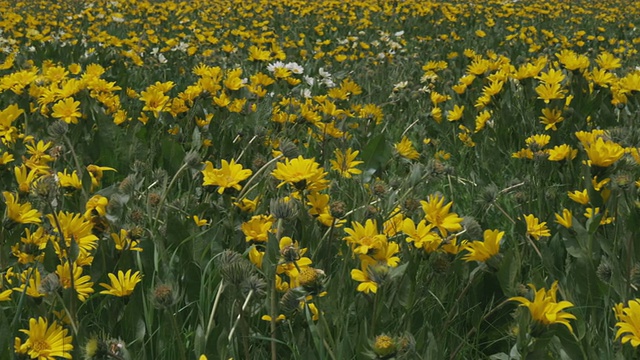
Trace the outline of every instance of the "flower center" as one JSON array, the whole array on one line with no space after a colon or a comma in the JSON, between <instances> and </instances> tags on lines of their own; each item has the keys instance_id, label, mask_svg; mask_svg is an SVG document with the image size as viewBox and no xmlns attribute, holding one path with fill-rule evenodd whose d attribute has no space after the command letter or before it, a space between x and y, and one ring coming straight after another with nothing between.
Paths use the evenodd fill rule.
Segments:
<instances>
[{"instance_id":1,"label":"flower center","mask_svg":"<svg viewBox=\"0 0 640 360\"><path fill-rule=\"evenodd\" d=\"M41 352L44 350L49 350L50 348L49 344L45 341L43 340L39 340L37 341L33 341L32 343L32 347L33 351L37 352Z\"/></svg>"}]
</instances>

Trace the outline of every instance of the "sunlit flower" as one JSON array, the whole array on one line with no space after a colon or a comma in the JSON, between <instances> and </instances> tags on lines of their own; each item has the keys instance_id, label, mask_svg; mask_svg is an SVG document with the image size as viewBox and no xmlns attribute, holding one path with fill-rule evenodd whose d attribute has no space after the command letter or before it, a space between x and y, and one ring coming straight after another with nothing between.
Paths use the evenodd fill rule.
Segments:
<instances>
[{"instance_id":1,"label":"sunlit flower","mask_svg":"<svg viewBox=\"0 0 640 360\"><path fill-rule=\"evenodd\" d=\"M92 184L91 188L92 192L95 188L99 187L101 181L103 177L103 172L106 171L116 171L116 169L110 167L94 165L95 164L91 164L87 166L87 171L88 171L91 178L91 182Z\"/></svg>"},{"instance_id":2,"label":"sunlit flower","mask_svg":"<svg viewBox=\"0 0 640 360\"><path fill-rule=\"evenodd\" d=\"M600 208L598 207L590 207L586 209L584 214L585 218L590 219L600 214ZM605 210L605 212L601 219L599 223L601 225L611 224L615 219L614 217L610 217L606 216L607 214L607 210Z\"/></svg>"},{"instance_id":3,"label":"sunlit flower","mask_svg":"<svg viewBox=\"0 0 640 360\"><path fill-rule=\"evenodd\" d=\"M205 169L201 171L204 176L203 185L206 186L219 186L217 193L222 194L228 188L232 188L238 191L242 189L241 185L239 183L252 175L252 170L243 168L242 164L236 164L233 158L230 163L225 160L222 160L220 169L213 168L213 164L209 161L204 162L206 163Z\"/></svg>"},{"instance_id":4,"label":"sunlit flower","mask_svg":"<svg viewBox=\"0 0 640 360\"><path fill-rule=\"evenodd\" d=\"M514 153L512 153L512 157L514 158L521 159L533 159L534 155L532 150L528 148L524 148Z\"/></svg>"},{"instance_id":5,"label":"sunlit flower","mask_svg":"<svg viewBox=\"0 0 640 360\"><path fill-rule=\"evenodd\" d=\"M539 219L532 214L528 214L530 215L525 215L525 219L527 227L527 235L531 235L534 239L538 240L542 237L547 237L551 235L550 231L547 227L545 222L540 223Z\"/></svg>"},{"instance_id":6,"label":"sunlit flower","mask_svg":"<svg viewBox=\"0 0 640 360\"><path fill-rule=\"evenodd\" d=\"M556 125L560 122L564 120L562 114L562 110L557 109L544 108L542 111L542 116L540 116L541 123L545 125L545 130L558 130Z\"/></svg>"},{"instance_id":7,"label":"sunlit flower","mask_svg":"<svg viewBox=\"0 0 640 360\"><path fill-rule=\"evenodd\" d=\"M11 298L11 294L13 293L12 289L8 289L3 291L2 292L0 288L0 302L7 301L9 301Z\"/></svg>"},{"instance_id":8,"label":"sunlit flower","mask_svg":"<svg viewBox=\"0 0 640 360\"><path fill-rule=\"evenodd\" d=\"M82 267L73 265L73 281L71 280L69 268L69 262L64 262L64 265L58 265L56 269L56 274L58 275L62 288L69 289L73 286L79 300L84 303L90 294L94 293L93 284L89 275L82 275L83 271Z\"/></svg>"},{"instance_id":9,"label":"sunlit flower","mask_svg":"<svg viewBox=\"0 0 640 360\"><path fill-rule=\"evenodd\" d=\"M337 149L333 152L336 158L335 160L330 160L332 170L337 170L344 178L349 178L353 175L361 174L363 172L355 167L363 163L363 161L354 160L359 153L359 151L353 151L349 147L344 154L341 150Z\"/></svg>"},{"instance_id":10,"label":"sunlit flower","mask_svg":"<svg viewBox=\"0 0 640 360\"><path fill-rule=\"evenodd\" d=\"M58 118L69 124L78 124L78 118L82 116L82 114L79 110L80 102L75 100L71 97L65 99L59 100L52 108L53 111L51 115L56 118Z\"/></svg>"},{"instance_id":11,"label":"sunlit flower","mask_svg":"<svg viewBox=\"0 0 640 360\"><path fill-rule=\"evenodd\" d=\"M612 141L606 141L601 136L587 146L586 145L585 150L592 166L608 167L620 159L624 154L624 148L620 145Z\"/></svg>"},{"instance_id":12,"label":"sunlit flower","mask_svg":"<svg viewBox=\"0 0 640 360\"><path fill-rule=\"evenodd\" d=\"M32 224L41 223L41 213L36 209L32 209L32 205L28 202L21 204L18 201L18 197L11 193L7 191L3 191L2 193L5 199L6 206L7 218L8 218L17 223L28 224Z\"/></svg>"},{"instance_id":13,"label":"sunlit flower","mask_svg":"<svg viewBox=\"0 0 640 360\"><path fill-rule=\"evenodd\" d=\"M433 231L435 225L427 224L426 220L422 220L416 225L412 219L408 218L402 222L402 232L407 235L406 241L414 244L417 248L421 248L428 252L433 252L437 250L442 242L442 237L437 232Z\"/></svg>"},{"instance_id":14,"label":"sunlit flower","mask_svg":"<svg viewBox=\"0 0 640 360\"><path fill-rule=\"evenodd\" d=\"M329 206L330 196L327 194L323 194L318 192L314 192L306 196L308 201L306 204L310 206L309 211L309 215L316 217L324 213L329 212Z\"/></svg>"},{"instance_id":15,"label":"sunlit flower","mask_svg":"<svg viewBox=\"0 0 640 360\"><path fill-rule=\"evenodd\" d=\"M6 152L1 153L0 156L0 166L3 166L15 160L14 156L8 152L4 151Z\"/></svg>"},{"instance_id":16,"label":"sunlit flower","mask_svg":"<svg viewBox=\"0 0 640 360\"><path fill-rule=\"evenodd\" d=\"M260 199L260 196L257 196L257 197L253 199L245 198L242 199L238 202L234 202L235 207L236 206L243 211L249 213L251 213L255 211L258 203Z\"/></svg>"},{"instance_id":17,"label":"sunlit flower","mask_svg":"<svg viewBox=\"0 0 640 360\"><path fill-rule=\"evenodd\" d=\"M551 161L572 160L577 156L578 150L573 148L569 145L565 144L561 144L563 145L556 146L552 149L548 149L548 160Z\"/></svg>"},{"instance_id":18,"label":"sunlit flower","mask_svg":"<svg viewBox=\"0 0 640 360\"><path fill-rule=\"evenodd\" d=\"M66 248L70 250L72 241L77 245L81 254L88 256L91 251L97 247L98 237L92 233L93 226L91 222L84 218L83 214L59 211L56 217L51 213L46 215L55 235L63 238L66 244ZM61 248L58 241L54 241L54 246L59 254L63 257L67 256L64 249ZM59 233L62 229L62 234Z\"/></svg>"},{"instance_id":19,"label":"sunlit flower","mask_svg":"<svg viewBox=\"0 0 640 360\"><path fill-rule=\"evenodd\" d=\"M284 314L280 314L276 317L275 321L277 322L281 322L285 320L286 320L286 316ZM261 320L270 322L272 318L270 315L263 315L261 318ZM203 354L199 360L202 360L202 356L204 356ZM208 360L206 358L206 356L204 360Z\"/></svg>"},{"instance_id":20,"label":"sunlit flower","mask_svg":"<svg viewBox=\"0 0 640 360\"><path fill-rule=\"evenodd\" d=\"M484 230L484 241L474 241L465 245L463 248L469 252L462 259L466 261L475 261L484 262L499 253L501 240L504 235L504 231L494 230Z\"/></svg>"},{"instance_id":21,"label":"sunlit flower","mask_svg":"<svg viewBox=\"0 0 640 360\"><path fill-rule=\"evenodd\" d=\"M575 135L585 148L589 146L593 143L599 138L600 138L606 134L605 130L599 129L595 129L589 132L585 131L579 131L575 132Z\"/></svg>"},{"instance_id":22,"label":"sunlit flower","mask_svg":"<svg viewBox=\"0 0 640 360\"><path fill-rule=\"evenodd\" d=\"M268 65L267 68L268 71L271 72L276 79L285 79L292 75L292 71L286 67L286 66L283 62L279 61L276 62Z\"/></svg>"},{"instance_id":23,"label":"sunlit flower","mask_svg":"<svg viewBox=\"0 0 640 360\"><path fill-rule=\"evenodd\" d=\"M454 212L449 212L454 202L450 202L445 205L443 196L432 195L428 197L427 201L420 201L427 221L438 229L443 237L447 236L449 232L453 232L462 230L461 222L464 220Z\"/></svg>"},{"instance_id":24,"label":"sunlit flower","mask_svg":"<svg viewBox=\"0 0 640 360\"><path fill-rule=\"evenodd\" d=\"M25 292L29 296L35 298L40 298L46 296L42 291L41 293L42 276L40 272L37 267L33 267L23 271L20 275L20 279L22 283L20 286L13 288L13 291L20 293Z\"/></svg>"},{"instance_id":25,"label":"sunlit flower","mask_svg":"<svg viewBox=\"0 0 640 360\"><path fill-rule=\"evenodd\" d=\"M117 277L111 273L107 274L112 284L101 283L99 284L107 290L100 291L100 294L104 294L111 295L119 297L123 297L128 296L132 294L135 288L136 284L141 281L140 271L136 271L135 273L131 274L131 268L124 274L120 269Z\"/></svg>"},{"instance_id":26,"label":"sunlit flower","mask_svg":"<svg viewBox=\"0 0 640 360\"><path fill-rule=\"evenodd\" d=\"M545 103L549 103L550 100L559 99L564 99L566 91L562 89L560 84L556 83L549 84L543 83L536 87L535 90L538 95L538 99L542 99Z\"/></svg>"},{"instance_id":27,"label":"sunlit flower","mask_svg":"<svg viewBox=\"0 0 640 360\"><path fill-rule=\"evenodd\" d=\"M17 129L11 125L18 117L24 113L24 110L20 109L17 104L13 104L0 111L0 138L9 142L13 142L15 136L17 136Z\"/></svg>"},{"instance_id":28,"label":"sunlit flower","mask_svg":"<svg viewBox=\"0 0 640 360\"><path fill-rule=\"evenodd\" d=\"M465 106L461 106L455 105L453 109L447 112L447 120L451 122L456 121L461 119L465 108Z\"/></svg>"},{"instance_id":29,"label":"sunlit flower","mask_svg":"<svg viewBox=\"0 0 640 360\"><path fill-rule=\"evenodd\" d=\"M168 110L169 98L161 89L157 87L152 85L146 91L142 91L140 98L145 104L142 110L145 111L149 111L153 112L154 116L158 117L160 112Z\"/></svg>"},{"instance_id":30,"label":"sunlit flower","mask_svg":"<svg viewBox=\"0 0 640 360\"><path fill-rule=\"evenodd\" d=\"M573 217L571 211L565 208L562 212L562 215L556 213L555 216L556 219L555 222L566 228L570 229L572 227L572 223Z\"/></svg>"},{"instance_id":31,"label":"sunlit flower","mask_svg":"<svg viewBox=\"0 0 640 360\"><path fill-rule=\"evenodd\" d=\"M15 166L14 171L15 177L18 184L18 189L20 193L28 193L31 189L31 187L34 182L40 175L40 174L37 168L32 169L28 169L24 163L19 166Z\"/></svg>"},{"instance_id":32,"label":"sunlit flower","mask_svg":"<svg viewBox=\"0 0 640 360\"><path fill-rule=\"evenodd\" d=\"M491 112L487 110L483 110L476 116L475 121L475 128L474 132L478 132L484 129L484 128L486 124L490 119L492 115L492 113Z\"/></svg>"},{"instance_id":33,"label":"sunlit flower","mask_svg":"<svg viewBox=\"0 0 640 360\"><path fill-rule=\"evenodd\" d=\"M58 172L57 177L59 181L59 185L66 190L69 191L80 189L82 188L82 183L78 176L76 169L70 174L67 173L67 169L65 169L64 172Z\"/></svg>"},{"instance_id":34,"label":"sunlit flower","mask_svg":"<svg viewBox=\"0 0 640 360\"><path fill-rule=\"evenodd\" d=\"M241 76L243 71L240 67L236 69L230 70L227 74L226 79L223 81L224 87L232 91L236 91L240 89L244 86Z\"/></svg>"},{"instance_id":35,"label":"sunlit flower","mask_svg":"<svg viewBox=\"0 0 640 360\"><path fill-rule=\"evenodd\" d=\"M584 191L579 191L577 190L572 192L568 192L568 197L572 200L578 203L583 205L587 205L590 201L587 189L582 190Z\"/></svg>"},{"instance_id":36,"label":"sunlit flower","mask_svg":"<svg viewBox=\"0 0 640 360\"><path fill-rule=\"evenodd\" d=\"M85 212L83 216L87 219L91 219L94 216L106 216L106 208L108 204L108 199L101 195L93 195L87 202L85 206Z\"/></svg>"},{"instance_id":37,"label":"sunlit flower","mask_svg":"<svg viewBox=\"0 0 640 360\"><path fill-rule=\"evenodd\" d=\"M204 219L200 219L199 216L195 215L193 215L193 219L196 226L200 227L208 225L208 220Z\"/></svg>"},{"instance_id":38,"label":"sunlit flower","mask_svg":"<svg viewBox=\"0 0 640 360\"><path fill-rule=\"evenodd\" d=\"M111 233L110 235L113 241L114 241L115 249L119 251L125 251L127 250L141 252L144 250L139 246L139 240L135 239L132 239L130 232L124 229L120 229L119 233Z\"/></svg>"},{"instance_id":39,"label":"sunlit flower","mask_svg":"<svg viewBox=\"0 0 640 360\"><path fill-rule=\"evenodd\" d=\"M257 215L252 217L249 221L242 223L241 230L245 236L246 242L266 242L268 239L268 234L274 222L274 218L271 216L261 215Z\"/></svg>"},{"instance_id":40,"label":"sunlit flower","mask_svg":"<svg viewBox=\"0 0 640 360\"><path fill-rule=\"evenodd\" d=\"M351 222L351 228L345 228L344 230L349 236L344 237L344 240L352 246L355 254L366 254L370 251L379 250L387 240L386 235L378 233L377 224L375 220L368 219L363 227L361 223L354 221Z\"/></svg>"},{"instance_id":41,"label":"sunlit flower","mask_svg":"<svg viewBox=\"0 0 640 360\"><path fill-rule=\"evenodd\" d=\"M580 55L571 50L564 49L560 51L562 52L555 54L561 64L568 70L583 70L588 68L590 64L589 58L584 55Z\"/></svg>"},{"instance_id":42,"label":"sunlit flower","mask_svg":"<svg viewBox=\"0 0 640 360\"><path fill-rule=\"evenodd\" d=\"M258 47L254 45L253 45L248 48L249 57L247 58L251 61L270 61L271 59L271 52L268 50L263 49Z\"/></svg>"},{"instance_id":43,"label":"sunlit flower","mask_svg":"<svg viewBox=\"0 0 640 360\"><path fill-rule=\"evenodd\" d=\"M332 211L329 202L330 198L328 194L323 194L315 191L307 195L307 205L310 206L309 210L309 214L317 219L322 225L327 226L340 227L347 221L343 219L338 219L339 215L334 216L335 210L341 206L339 206Z\"/></svg>"},{"instance_id":44,"label":"sunlit flower","mask_svg":"<svg viewBox=\"0 0 640 360\"><path fill-rule=\"evenodd\" d=\"M640 72L636 71L637 72L631 72L626 75L620 79L619 84L620 88L628 92L636 91L636 92L640 91Z\"/></svg>"},{"instance_id":45,"label":"sunlit flower","mask_svg":"<svg viewBox=\"0 0 640 360\"><path fill-rule=\"evenodd\" d=\"M545 147L550 141L551 137L549 135L545 134L537 134L531 136L526 139L525 138L525 142L529 148L531 148L535 150L538 149Z\"/></svg>"},{"instance_id":46,"label":"sunlit flower","mask_svg":"<svg viewBox=\"0 0 640 360\"><path fill-rule=\"evenodd\" d=\"M617 58L610 53L605 51L599 54L595 61L599 66L601 68L605 70L611 70L619 68L622 66L621 61L621 60Z\"/></svg>"},{"instance_id":47,"label":"sunlit flower","mask_svg":"<svg viewBox=\"0 0 640 360\"><path fill-rule=\"evenodd\" d=\"M20 239L20 243L11 247L13 256L17 258L19 263L24 264L28 264L37 261L39 262L43 260L44 254L42 251L46 248L47 244L51 237L42 226L38 226L37 230L33 232L27 227L24 231L24 235Z\"/></svg>"},{"instance_id":48,"label":"sunlit flower","mask_svg":"<svg viewBox=\"0 0 640 360\"><path fill-rule=\"evenodd\" d=\"M275 170L272 171L271 175L282 182L277 186L280 187L288 183L292 185L298 190L319 191L325 189L328 185L328 181L324 178L327 174L321 166L316 162L314 158L308 159L298 156L297 158L291 159L286 159L284 163L278 162Z\"/></svg>"},{"instance_id":49,"label":"sunlit flower","mask_svg":"<svg viewBox=\"0 0 640 360\"><path fill-rule=\"evenodd\" d=\"M603 69L594 68L589 75L589 79L594 83L600 87L607 88L617 80L614 74Z\"/></svg>"},{"instance_id":50,"label":"sunlit flower","mask_svg":"<svg viewBox=\"0 0 640 360\"><path fill-rule=\"evenodd\" d=\"M542 72L539 76L535 76L535 78L540 80L541 81L546 84L559 84L563 82L565 78L564 74L561 70L557 70L552 68L547 71L546 73Z\"/></svg>"},{"instance_id":51,"label":"sunlit flower","mask_svg":"<svg viewBox=\"0 0 640 360\"><path fill-rule=\"evenodd\" d=\"M380 248L376 250L370 255L381 264L391 267L397 267L400 261L400 257L396 256L400 251L398 243L391 241L387 241L385 240Z\"/></svg>"},{"instance_id":52,"label":"sunlit flower","mask_svg":"<svg viewBox=\"0 0 640 360\"><path fill-rule=\"evenodd\" d=\"M27 354L31 359L46 360L53 360L57 358L72 359L71 351L73 351L72 336L68 335L68 330L59 325L57 322L53 322L49 325L45 318L40 317L37 319L33 318L29 319L29 329L21 329L20 331L28 336L27 340L22 344L18 337L16 342L20 346L14 351Z\"/></svg>"},{"instance_id":53,"label":"sunlit flower","mask_svg":"<svg viewBox=\"0 0 640 360\"><path fill-rule=\"evenodd\" d=\"M629 300L627 308L622 303L617 305L617 309L614 308L618 322L614 325L619 328L617 329L615 339L621 338L622 345L629 342L636 349L640 343L640 299L635 299L633 300Z\"/></svg>"},{"instance_id":54,"label":"sunlit flower","mask_svg":"<svg viewBox=\"0 0 640 360\"><path fill-rule=\"evenodd\" d=\"M26 149L28 154L30 154L29 161L39 165L46 165L50 162L54 161L53 157L47 153L51 148L54 144L51 142L45 142L41 140L37 142L33 141L25 144Z\"/></svg>"},{"instance_id":55,"label":"sunlit flower","mask_svg":"<svg viewBox=\"0 0 640 360\"><path fill-rule=\"evenodd\" d=\"M387 220L383 224L383 233L389 238L394 236L402 230L403 222L405 218L399 207L396 207L391 213Z\"/></svg>"},{"instance_id":56,"label":"sunlit flower","mask_svg":"<svg viewBox=\"0 0 640 360\"><path fill-rule=\"evenodd\" d=\"M575 315L562 311L567 308L575 305L568 301L563 301L557 302L556 295L558 287L556 280L549 290L542 288L538 290L532 283L528 286L534 291L535 295L533 301L523 297L513 297L508 300L521 302L520 306L528 308L532 319L538 323L545 325L560 324L565 325L573 334L573 330L569 320L576 319Z\"/></svg>"},{"instance_id":57,"label":"sunlit flower","mask_svg":"<svg viewBox=\"0 0 640 360\"><path fill-rule=\"evenodd\" d=\"M262 263L265 253L264 251L260 251L255 245L252 245L249 250L249 258L250 262L254 264L257 268L262 268Z\"/></svg>"},{"instance_id":58,"label":"sunlit flower","mask_svg":"<svg viewBox=\"0 0 640 360\"><path fill-rule=\"evenodd\" d=\"M371 276L371 272L370 268L376 264L376 261L368 257L365 256L361 258L361 269L351 269L351 278L356 281L360 283L357 288L357 291L362 292L366 294L372 293L376 293L378 289L378 285Z\"/></svg>"},{"instance_id":59,"label":"sunlit flower","mask_svg":"<svg viewBox=\"0 0 640 360\"><path fill-rule=\"evenodd\" d=\"M411 160L415 160L419 158L420 154L416 151L410 139L404 136L399 143L394 144L394 148L399 155L403 157Z\"/></svg>"},{"instance_id":60,"label":"sunlit flower","mask_svg":"<svg viewBox=\"0 0 640 360\"><path fill-rule=\"evenodd\" d=\"M280 258L276 269L276 273L279 274L285 273L290 279L292 283L297 283L300 272L309 267L312 263L311 259L303 256L306 252L307 248L300 249L298 243L298 242L287 236L283 236L279 242L279 246Z\"/></svg>"}]
</instances>

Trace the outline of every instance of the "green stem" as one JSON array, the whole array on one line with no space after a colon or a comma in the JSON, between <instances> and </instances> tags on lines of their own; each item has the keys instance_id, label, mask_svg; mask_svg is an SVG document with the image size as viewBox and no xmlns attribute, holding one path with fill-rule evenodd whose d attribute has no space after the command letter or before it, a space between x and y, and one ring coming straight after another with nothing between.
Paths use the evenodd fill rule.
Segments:
<instances>
[{"instance_id":1,"label":"green stem","mask_svg":"<svg viewBox=\"0 0 640 360\"><path fill-rule=\"evenodd\" d=\"M69 317L69 321L75 336L79 335L78 334L78 328L76 323L74 320L74 318L69 310L64 303L63 299L62 298L58 292L54 292L55 295L62 305L64 310L67 314ZM72 296L74 295L72 292Z\"/></svg>"},{"instance_id":2,"label":"green stem","mask_svg":"<svg viewBox=\"0 0 640 360\"><path fill-rule=\"evenodd\" d=\"M380 293L382 290L379 288L377 293L375 294L372 314L370 327L371 329L371 333L374 337L376 335L375 333L375 329L378 310Z\"/></svg>"},{"instance_id":3,"label":"green stem","mask_svg":"<svg viewBox=\"0 0 640 360\"><path fill-rule=\"evenodd\" d=\"M253 289L251 289L248 294L242 306L238 315L237 316L233 326L232 327L228 336L228 341L232 341L231 340L236 329L242 316L242 313L245 311L248 304L253 294Z\"/></svg>"},{"instance_id":4,"label":"green stem","mask_svg":"<svg viewBox=\"0 0 640 360\"><path fill-rule=\"evenodd\" d=\"M185 360L187 359L186 354L186 349L183 341L182 340L182 334L178 326L175 313L172 312L168 314L171 320L172 327L173 327L175 339L177 340L178 345L180 354L180 358L181 360Z\"/></svg>"},{"instance_id":5,"label":"green stem","mask_svg":"<svg viewBox=\"0 0 640 360\"><path fill-rule=\"evenodd\" d=\"M277 270L277 262L275 262L271 280L272 284L270 291L270 313L271 317L270 321L271 343L271 360L277 360L276 333L276 320L278 315L277 312L277 294L276 283L275 278ZM276 239L279 243L283 230L283 219L279 218L277 222Z\"/></svg>"},{"instance_id":6,"label":"green stem","mask_svg":"<svg viewBox=\"0 0 640 360\"><path fill-rule=\"evenodd\" d=\"M180 174L189 166L187 163L184 163L178 170L171 180L169 184L164 191L159 202L157 206L157 209L154 220L154 228L157 221L158 219L163 206L164 202L165 201L169 191L177 179Z\"/></svg>"},{"instance_id":7,"label":"green stem","mask_svg":"<svg viewBox=\"0 0 640 360\"><path fill-rule=\"evenodd\" d=\"M505 304L509 303L510 300L507 299L502 302L493 308L483 316L480 320L478 324L480 324L496 311L503 307ZM465 342L461 341L457 348L454 350L450 356L450 360L454 360L459 352L465 344ZM465 339L466 339L473 335L478 329L478 327L473 327L472 329L468 331L464 338Z\"/></svg>"},{"instance_id":8,"label":"green stem","mask_svg":"<svg viewBox=\"0 0 640 360\"><path fill-rule=\"evenodd\" d=\"M449 326L453 320L458 307L462 298L467 292L470 288L474 281L476 277L472 276L465 287L459 295L454 302L452 307L450 311L448 312L446 320L443 326L441 331L442 333L446 332Z\"/></svg>"},{"instance_id":9,"label":"green stem","mask_svg":"<svg viewBox=\"0 0 640 360\"><path fill-rule=\"evenodd\" d=\"M224 287L224 280L221 280L217 290L216 294L209 319L207 326L207 328L205 334L205 344L207 343L208 339L209 336L212 330L214 321L214 317Z\"/></svg>"},{"instance_id":10,"label":"green stem","mask_svg":"<svg viewBox=\"0 0 640 360\"><path fill-rule=\"evenodd\" d=\"M74 280L73 267L75 260L74 258L73 262L70 255L70 249L66 245L66 240L63 231L56 213L55 212L52 205L48 202L47 204L50 210L52 218L53 218L60 237L60 247L66 254L66 259L69 265L69 269L70 289L71 295L69 299L70 305L69 303L70 312L65 306L64 308L68 315L74 331L74 332L77 337L77 328L74 324L74 316L76 311L75 306L75 295L76 297ZM71 241L71 246L76 241L72 236Z\"/></svg>"},{"instance_id":11,"label":"green stem","mask_svg":"<svg viewBox=\"0 0 640 360\"><path fill-rule=\"evenodd\" d=\"M255 172L253 176L247 181L243 187L243 188L238 196L236 201L239 202L245 197L248 192L249 186L257 177L260 174L270 165L278 160L283 157L283 155L279 155L272 159Z\"/></svg>"},{"instance_id":12,"label":"green stem","mask_svg":"<svg viewBox=\"0 0 640 360\"><path fill-rule=\"evenodd\" d=\"M67 145L68 146L73 158L78 176L79 180L82 181L83 174L81 165L72 143L66 135L63 135L63 138ZM88 195L85 188L83 186L81 189L84 199L88 198Z\"/></svg>"},{"instance_id":13,"label":"green stem","mask_svg":"<svg viewBox=\"0 0 640 360\"><path fill-rule=\"evenodd\" d=\"M276 336L276 322L277 314L275 313L276 305L276 291L275 278L273 280L270 297L270 309L271 317L270 321L271 343L271 360L277 360Z\"/></svg>"}]
</instances>

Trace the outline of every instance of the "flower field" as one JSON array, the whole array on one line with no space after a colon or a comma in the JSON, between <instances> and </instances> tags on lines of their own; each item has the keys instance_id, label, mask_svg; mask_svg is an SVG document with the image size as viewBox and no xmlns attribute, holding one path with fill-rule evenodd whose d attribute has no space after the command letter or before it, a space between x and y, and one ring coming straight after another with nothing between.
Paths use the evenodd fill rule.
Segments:
<instances>
[{"instance_id":1,"label":"flower field","mask_svg":"<svg viewBox=\"0 0 640 360\"><path fill-rule=\"evenodd\" d=\"M170 1L0 1L0 349L1 359L495 359L630 359L640 357L640 125L640 2L631 0L519 1L324 0Z\"/></svg>"}]
</instances>

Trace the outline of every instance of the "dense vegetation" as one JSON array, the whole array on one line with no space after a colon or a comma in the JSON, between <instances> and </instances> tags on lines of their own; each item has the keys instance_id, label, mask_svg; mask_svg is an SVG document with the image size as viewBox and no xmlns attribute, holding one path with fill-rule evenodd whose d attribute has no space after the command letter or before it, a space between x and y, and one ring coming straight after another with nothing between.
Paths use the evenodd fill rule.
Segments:
<instances>
[{"instance_id":1,"label":"dense vegetation","mask_svg":"<svg viewBox=\"0 0 640 360\"><path fill-rule=\"evenodd\" d=\"M87 358L94 359L631 359L640 343L640 150L640 2L623 0L591 1L348 1L251 0L245 1L0 1L0 214L0 353L19 359Z\"/></svg>"}]
</instances>

